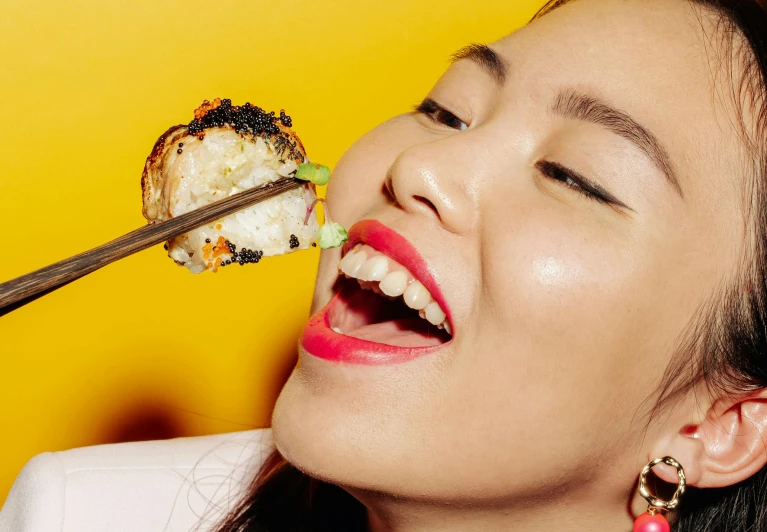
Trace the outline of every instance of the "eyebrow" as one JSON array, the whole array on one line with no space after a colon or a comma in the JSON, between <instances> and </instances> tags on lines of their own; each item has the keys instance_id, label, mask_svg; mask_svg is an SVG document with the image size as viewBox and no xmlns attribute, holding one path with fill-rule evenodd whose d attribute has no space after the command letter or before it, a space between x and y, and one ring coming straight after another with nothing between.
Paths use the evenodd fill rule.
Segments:
<instances>
[{"instance_id":1,"label":"eyebrow","mask_svg":"<svg viewBox=\"0 0 767 532\"><path fill-rule=\"evenodd\" d=\"M668 153L656 136L626 113L617 109L594 97L580 93L574 90L567 90L558 95L553 106L554 112L565 117L590 122L604 127L631 142L650 158L666 177L670 185L683 197L683 192Z\"/></svg>"},{"instance_id":2,"label":"eyebrow","mask_svg":"<svg viewBox=\"0 0 767 532\"><path fill-rule=\"evenodd\" d=\"M463 59L468 59L475 62L480 66L499 84L504 84L508 70L508 65L505 59L504 59L487 45L474 43L467 46L454 53L452 56L453 63Z\"/></svg>"}]
</instances>

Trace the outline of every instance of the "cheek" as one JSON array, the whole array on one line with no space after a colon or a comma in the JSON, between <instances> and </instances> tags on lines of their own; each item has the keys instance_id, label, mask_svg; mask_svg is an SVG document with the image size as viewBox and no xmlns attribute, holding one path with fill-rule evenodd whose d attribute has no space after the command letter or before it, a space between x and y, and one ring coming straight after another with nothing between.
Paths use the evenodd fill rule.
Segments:
<instances>
[{"instance_id":1,"label":"cheek","mask_svg":"<svg viewBox=\"0 0 767 532\"><path fill-rule=\"evenodd\" d=\"M515 281L510 288L522 295L522 299L529 302L526 314L541 327L550 330L556 327L566 328L573 325L582 325L585 318L597 318L604 308L613 306L616 302L624 300L621 293L626 285L613 272L619 269L620 257L611 257L601 249L591 249L578 246L576 242L558 235L551 235L551 240L544 242L538 240L521 254L518 260L509 264L517 273L507 272ZM577 313L585 313L579 318Z\"/></svg>"},{"instance_id":2,"label":"cheek","mask_svg":"<svg viewBox=\"0 0 767 532\"><path fill-rule=\"evenodd\" d=\"M519 237L512 242L507 242L504 250L494 249L484 261L487 266L486 283L493 288L488 292L501 295L493 304L507 315L512 314L534 328L549 328L557 323L569 323L576 324L583 321L583 317L576 317L577 312L588 311L589 316L624 299L620 296L627 288L627 278L631 276L633 265L617 246L597 245L594 240L579 235L569 227L555 228L538 226L515 231Z\"/></svg>"},{"instance_id":3,"label":"cheek","mask_svg":"<svg viewBox=\"0 0 767 532\"><path fill-rule=\"evenodd\" d=\"M531 285L546 287L571 286L579 283L584 274L584 270L582 262L571 257L566 257L548 256L544 253L540 257L533 259L528 276Z\"/></svg>"},{"instance_id":4,"label":"cheek","mask_svg":"<svg viewBox=\"0 0 767 532\"><path fill-rule=\"evenodd\" d=\"M626 374L626 366L640 359L634 356L638 342L652 326L653 312L649 311L653 287L644 271L649 266L626 245L605 235L588 234L589 230L566 225L556 226L551 220L522 219L503 246L492 246L483 260L484 271L486 318L495 322L491 330L504 332L496 340L499 346L506 345L500 363L507 363L517 370L523 366L533 382L540 378L555 385L580 377L603 380L606 387L612 386ZM510 337L514 348L509 352Z\"/></svg>"}]
</instances>

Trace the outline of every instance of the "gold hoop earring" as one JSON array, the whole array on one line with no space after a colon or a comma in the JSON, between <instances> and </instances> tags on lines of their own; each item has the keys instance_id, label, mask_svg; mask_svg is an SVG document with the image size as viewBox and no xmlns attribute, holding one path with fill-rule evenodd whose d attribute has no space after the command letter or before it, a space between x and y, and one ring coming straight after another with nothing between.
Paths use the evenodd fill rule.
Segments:
<instances>
[{"instance_id":1,"label":"gold hoop earring","mask_svg":"<svg viewBox=\"0 0 767 532\"><path fill-rule=\"evenodd\" d=\"M686 489L686 479L683 467L672 457L667 456L662 458L657 458L646 465L640 473L639 492L647 501L649 505L647 512L639 516L634 523L633 532L670 532L670 526L668 521L661 511L669 511L677 508ZM650 493L647 487L647 475L653 467L662 463L674 467L677 472L677 488L671 500L667 501L661 499Z\"/></svg>"}]
</instances>

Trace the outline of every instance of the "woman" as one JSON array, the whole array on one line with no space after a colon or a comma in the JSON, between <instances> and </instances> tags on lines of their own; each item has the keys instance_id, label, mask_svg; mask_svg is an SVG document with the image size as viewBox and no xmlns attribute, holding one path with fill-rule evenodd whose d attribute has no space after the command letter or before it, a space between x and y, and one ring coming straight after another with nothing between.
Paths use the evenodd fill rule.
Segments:
<instances>
[{"instance_id":1,"label":"woman","mask_svg":"<svg viewBox=\"0 0 767 532\"><path fill-rule=\"evenodd\" d=\"M392 119L360 139L337 166L327 198L335 219L350 227L351 241L338 274L341 251L323 252L314 299L314 315L302 334L299 363L279 397L272 423L277 454L268 459L236 509L216 527L221 531L471 531L626 530L662 530L661 515L684 471L689 488L670 518L674 531L767 531L767 192L767 103L767 7L759 0L581 0L553 2L526 28L492 45L465 48L415 112ZM651 459L673 457L656 466L647 488L651 507L637 491L638 474ZM403 314L403 297L426 318Z\"/></svg>"},{"instance_id":2,"label":"woman","mask_svg":"<svg viewBox=\"0 0 767 532\"><path fill-rule=\"evenodd\" d=\"M441 345L392 324L364 325L384 318L360 315L384 299L340 283L352 302L336 301L304 330L299 363L278 399L272 423L276 447L288 463L271 464L221 530L369 530L373 531L480 530L627 530L648 505L636 492L638 472L653 458L671 456L682 465L690 489L676 512L675 531L767 530L767 312L765 236L767 6L757 1L580 0L553 3L528 27L490 46L466 48L414 113L392 119L362 138L338 164L328 194L331 211L355 235L414 272L445 311L454 336ZM314 311L328 304L335 291L340 251L324 252L315 291ZM653 469L661 480L677 485L677 472L667 465ZM350 340L349 336L406 347L392 348Z\"/></svg>"}]
</instances>

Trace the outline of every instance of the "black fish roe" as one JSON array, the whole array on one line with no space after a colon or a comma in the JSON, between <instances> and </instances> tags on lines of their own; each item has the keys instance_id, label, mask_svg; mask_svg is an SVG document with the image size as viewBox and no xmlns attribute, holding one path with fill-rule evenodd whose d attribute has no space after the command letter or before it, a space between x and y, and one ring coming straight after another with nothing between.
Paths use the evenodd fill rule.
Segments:
<instances>
[{"instance_id":1,"label":"black fish roe","mask_svg":"<svg viewBox=\"0 0 767 532\"><path fill-rule=\"evenodd\" d=\"M285 111L281 109L280 114L280 121L284 126L288 127L292 127L292 120L290 116L286 115Z\"/></svg>"},{"instance_id":2,"label":"black fish roe","mask_svg":"<svg viewBox=\"0 0 767 532\"><path fill-rule=\"evenodd\" d=\"M211 243L211 239L210 238L206 238L205 241L207 243Z\"/></svg>"},{"instance_id":3,"label":"black fish roe","mask_svg":"<svg viewBox=\"0 0 767 532\"><path fill-rule=\"evenodd\" d=\"M277 119L274 112L267 113L259 107L246 103L241 106L233 106L230 99L217 99L212 104L206 100L195 115L195 119L188 124L189 133L202 138L205 129L230 126L239 133L249 133L255 135L267 134L276 135L280 133L280 129L275 123ZM281 113L280 120L284 125L291 127L286 122L292 123L290 117Z\"/></svg>"},{"instance_id":4,"label":"black fish roe","mask_svg":"<svg viewBox=\"0 0 767 532\"><path fill-rule=\"evenodd\" d=\"M300 243L295 235L291 234L290 237L289 246L290 244L290 249L293 249L299 247Z\"/></svg>"},{"instance_id":5,"label":"black fish roe","mask_svg":"<svg viewBox=\"0 0 767 532\"><path fill-rule=\"evenodd\" d=\"M233 259L243 265L249 263L258 263L261 259L263 255L263 251L254 251L243 247L240 251Z\"/></svg>"},{"instance_id":6,"label":"black fish roe","mask_svg":"<svg viewBox=\"0 0 767 532\"><path fill-rule=\"evenodd\" d=\"M177 152L179 154L180 154L184 151L182 149L178 149Z\"/></svg>"}]
</instances>

